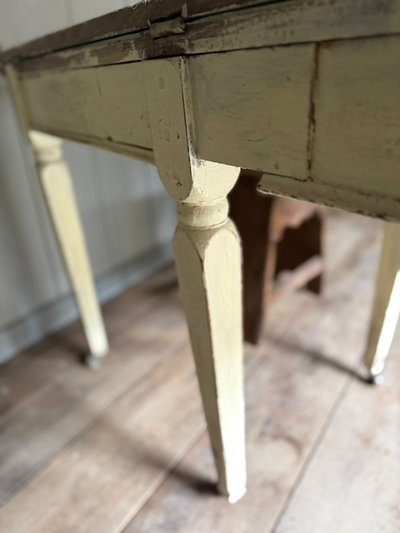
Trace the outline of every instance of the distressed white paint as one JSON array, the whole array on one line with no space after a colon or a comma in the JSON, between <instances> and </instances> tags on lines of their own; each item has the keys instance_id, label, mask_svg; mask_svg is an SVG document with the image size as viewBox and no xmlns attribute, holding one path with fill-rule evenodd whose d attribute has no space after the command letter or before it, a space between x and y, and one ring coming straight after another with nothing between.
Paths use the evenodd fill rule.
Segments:
<instances>
[{"instance_id":1,"label":"distressed white paint","mask_svg":"<svg viewBox=\"0 0 400 533\"><path fill-rule=\"evenodd\" d=\"M30 126L38 130L57 133L64 137L84 136L88 138L99 138L104 141L112 141L151 149L151 140L142 79L142 69L140 63L126 65L119 65L62 72L47 72L42 76L29 75L21 78L21 86ZM115 97L115 86L119 86L119 96Z\"/></svg>"},{"instance_id":2,"label":"distressed white paint","mask_svg":"<svg viewBox=\"0 0 400 533\"><path fill-rule=\"evenodd\" d=\"M330 0L305 0L277 1L248 0L247 9L237 9L237 5L226 3L223 8L219 2L213 15L202 10L198 1L183 3L185 15L185 23L183 28L182 20L175 12L175 18L162 21L152 21L150 34L159 38L162 34L173 33L175 50L179 49L183 55L191 55L283 45L329 41L372 36L398 34L400 30L400 6L398 0L387 0L382 6L371 0L342 0L334 2ZM148 41L144 42L139 30L145 29L145 25L139 24L135 29L135 35L118 35L108 40L108 54L101 53L104 43L99 41L84 47L76 47L51 53L53 59L67 61L70 68L78 68L108 64L113 54L112 63L139 61L150 51L147 49ZM161 56L165 55L165 42L161 42ZM225 11L221 25L221 15L216 13L222 9ZM28 68L30 69L39 63L34 60ZM155 58L152 45L150 56ZM241 7L245 7L244 3L240 2Z\"/></svg>"},{"instance_id":3,"label":"distressed white paint","mask_svg":"<svg viewBox=\"0 0 400 533\"><path fill-rule=\"evenodd\" d=\"M384 223L384 236L373 305L371 316L371 320L364 362L372 377L382 373L393 339L400 314L400 225L396 223Z\"/></svg>"},{"instance_id":4,"label":"distressed white paint","mask_svg":"<svg viewBox=\"0 0 400 533\"><path fill-rule=\"evenodd\" d=\"M77 311L70 298L65 298L70 289L34 170L33 158L19 128L4 78L0 76L0 351L0 361L54 329L77 317ZM141 278L155 266L169 259L164 247L169 245L175 224L175 206L164 190L153 166L100 150L70 142L64 142L64 154L71 169L78 203L94 273L106 281L107 288L102 291L103 300L124 289L126 285ZM83 2L75 0L5 0L1 2L0 31L0 45L4 49L67 26L134 3L133 1L109 0ZM29 25L20 22L29 19Z\"/></svg>"},{"instance_id":5,"label":"distressed white paint","mask_svg":"<svg viewBox=\"0 0 400 533\"><path fill-rule=\"evenodd\" d=\"M191 57L190 62L190 71L194 97L197 150L200 157L214 161L245 166L252 169L303 179L307 179L307 153L310 89L314 66L314 49L312 44L287 47L267 48L256 50L246 50Z\"/></svg>"},{"instance_id":6,"label":"distressed white paint","mask_svg":"<svg viewBox=\"0 0 400 533\"><path fill-rule=\"evenodd\" d=\"M371 196L400 198L400 124L398 118L400 114L400 36L389 37L329 43L320 47L318 74L315 93L315 131L311 173L314 180L335 187L355 190Z\"/></svg>"},{"instance_id":7,"label":"distressed white paint","mask_svg":"<svg viewBox=\"0 0 400 533\"><path fill-rule=\"evenodd\" d=\"M39 132L29 131L29 137L34 153L37 173L46 201L57 236L77 302L90 351L89 361L93 364L108 353L108 343L93 281L91 266L88 259L85 240L82 229L79 214L76 206L75 197L70 172L62 155L61 140Z\"/></svg>"},{"instance_id":8,"label":"distressed white paint","mask_svg":"<svg viewBox=\"0 0 400 533\"><path fill-rule=\"evenodd\" d=\"M239 169L227 164L248 166L282 173L279 181L297 178L298 186L313 189L313 161L312 157L317 153L321 106L315 95L319 96L318 60L323 60L319 45L297 45L283 50L250 50L246 52L230 52L207 73L207 69L218 56L210 58L171 58L115 67L99 67L94 73L82 70L43 73L41 80L27 77L23 84L30 122L48 132L53 122L60 133L76 133L76 138L89 141L96 136L101 142L128 139L130 144L152 149L163 183L178 205L179 222L174 242L178 276L187 317L207 421L218 474L220 490L233 502L245 493L246 474L245 463L241 300L240 295L240 243L234 228L227 218L228 207L226 197L238 176ZM119 86L117 79L110 78L110 91L106 87L108 72L117 72L124 81L128 73L135 73L132 88L140 115L133 130L121 118L106 94L126 94ZM272 150L278 168L269 169L266 148L259 151L260 163L254 163L248 143L259 142L256 133L268 134L273 130L275 140L282 125L284 129L279 142L285 149L282 154ZM298 151L301 159L292 161L287 150L294 118L302 144ZM243 139L229 137L239 121L244 131L248 115L255 124L258 113L265 113L255 131L246 131ZM299 115L288 120L281 97L287 87L292 98L302 97L292 110L291 115L298 111ZM300 68L302 92L294 86L291 75L281 71L282 64ZM376 95L366 82L367 99L364 103L367 109L376 104ZM284 60L271 63L265 60L270 52L289 54ZM224 119L228 119L214 141L206 136ZM240 75L250 76L256 73L252 90L240 79ZM217 101L217 106L206 125L207 110L209 101ZM145 107L140 100L142 89L141 85L145 87L149 120L145 117ZM264 92L269 90L277 80L278 90L265 99ZM33 105L43 90L41 97L46 105L37 103L38 115L34 115ZM52 98L52 89L61 92L62 105ZM112 136L107 127L112 116L117 129ZM224 156L211 152L214 146L227 148ZM228 83L231 72L238 74L233 84ZM146 143L146 131L151 128L151 143ZM288 57L294 52L300 52L294 61ZM229 102L231 93L241 101ZM388 194L390 200L396 200L391 188ZM346 113L344 127L352 120ZM267 65L268 75L268 79L262 76ZM274 117L275 108L279 109L278 117ZM292 144L299 139L295 132ZM365 193L360 183L359 194ZM225 76L219 84L220 72ZM197 112L193 107L201 102ZM380 87L378 96L385 93ZM248 62L252 68L246 72ZM243 143L246 149L240 154ZM351 106L358 103L352 99ZM105 115L112 108L110 116Z\"/></svg>"},{"instance_id":9,"label":"distressed white paint","mask_svg":"<svg viewBox=\"0 0 400 533\"><path fill-rule=\"evenodd\" d=\"M198 159L195 150L192 97L187 59L178 58L153 61L143 64L143 68L155 159L164 185L177 203L179 221L174 240L176 266L181 294L189 329L203 403L218 476L218 489L233 503L242 497L246 490L243 371L242 307L241 302L241 254L240 239L234 226L228 218L228 203L226 197L238 178L240 168Z\"/></svg>"}]
</instances>

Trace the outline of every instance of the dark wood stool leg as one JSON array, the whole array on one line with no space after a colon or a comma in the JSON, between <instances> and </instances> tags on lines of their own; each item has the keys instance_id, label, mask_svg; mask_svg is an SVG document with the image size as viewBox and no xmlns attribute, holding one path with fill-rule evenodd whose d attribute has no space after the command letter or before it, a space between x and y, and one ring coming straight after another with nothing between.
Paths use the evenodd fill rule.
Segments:
<instances>
[{"instance_id":1,"label":"dark wood stool leg","mask_svg":"<svg viewBox=\"0 0 400 533\"><path fill-rule=\"evenodd\" d=\"M236 225L242 240L243 256L243 315L244 337L247 342L257 344L262 330L268 304L283 295L303 286L315 293L320 293L322 285L323 252L322 233L323 217L322 213L301 202L296 203L292 200L283 200L267 195L261 196L256 193L256 187L261 177L261 173L246 170L242 170L238 182L229 196L231 218ZM293 271L291 279L276 284L275 279L281 271Z\"/></svg>"},{"instance_id":2,"label":"dark wood stool leg","mask_svg":"<svg viewBox=\"0 0 400 533\"><path fill-rule=\"evenodd\" d=\"M244 337L247 342L257 344L260 335L265 313L265 295L267 282L267 265L269 224L272 204L272 197L261 196L256 194L256 187L262 174L250 171L242 170L239 180L229 196L230 210L230 216L236 225L242 239L243 255L245 259L243 263L243 307Z\"/></svg>"},{"instance_id":3,"label":"dark wood stool leg","mask_svg":"<svg viewBox=\"0 0 400 533\"><path fill-rule=\"evenodd\" d=\"M314 257L323 257L323 218L321 214L317 212L306 220L298 227L294 228L286 228L284 235L278 246L278 254L276 269L276 274L284 270L294 270L308 260ZM312 292L319 294L322 288L322 272L307 283L306 288Z\"/></svg>"}]
</instances>

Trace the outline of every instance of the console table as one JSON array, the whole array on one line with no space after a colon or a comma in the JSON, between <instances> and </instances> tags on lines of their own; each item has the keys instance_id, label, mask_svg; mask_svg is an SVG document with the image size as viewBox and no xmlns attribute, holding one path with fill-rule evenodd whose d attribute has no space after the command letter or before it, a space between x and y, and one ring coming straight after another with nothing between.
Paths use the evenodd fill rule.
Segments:
<instances>
[{"instance_id":1,"label":"console table","mask_svg":"<svg viewBox=\"0 0 400 533\"><path fill-rule=\"evenodd\" d=\"M241 286L241 247L236 231L229 219L227 197L242 167L264 173L258 188L262 191L304 199L381 218L387 221L365 364L373 377L381 373L399 314L400 290L397 272L400 261L400 148L400 0L151 0L47 36L1 54L0 67L8 78L20 122L33 148L40 180L80 308L91 353L88 363L95 364L107 353L107 341L97 302L69 174L58 138L71 139L154 162L167 191L176 199L179 219L174 242L177 269L219 481L219 490L234 502L244 494L246 484L242 351Z\"/></svg>"}]
</instances>

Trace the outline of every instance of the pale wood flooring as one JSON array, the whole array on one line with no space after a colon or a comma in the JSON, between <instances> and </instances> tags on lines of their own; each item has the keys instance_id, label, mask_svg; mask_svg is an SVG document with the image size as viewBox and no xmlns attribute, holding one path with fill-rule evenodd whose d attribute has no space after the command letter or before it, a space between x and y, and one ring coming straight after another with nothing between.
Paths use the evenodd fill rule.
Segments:
<instances>
[{"instance_id":1,"label":"pale wood flooring","mask_svg":"<svg viewBox=\"0 0 400 533\"><path fill-rule=\"evenodd\" d=\"M101 370L92 372L79 364L78 356L86 351L81 331L77 323L41 343L0 368L0 533L105 532L199 532L238 533L247 532L396 533L400 531L400 338L397 334L387 368L385 386L372 388L358 380L357 373L364 346L381 235L381 223L353 215L333 213L329 218L326 243L327 263L325 290L321 299L302 291L285 297L271 307L265 337L259 348L246 348L247 445L249 478L247 496L232 506L214 493L215 477L183 315L172 268L126 292L105 306L104 312L112 350Z\"/></svg>"}]
</instances>

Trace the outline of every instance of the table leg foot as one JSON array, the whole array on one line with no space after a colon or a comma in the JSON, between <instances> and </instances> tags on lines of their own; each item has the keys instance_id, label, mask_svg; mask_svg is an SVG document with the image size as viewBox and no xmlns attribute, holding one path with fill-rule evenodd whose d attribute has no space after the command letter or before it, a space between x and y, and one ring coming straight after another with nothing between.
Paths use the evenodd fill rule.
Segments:
<instances>
[{"instance_id":1,"label":"table leg foot","mask_svg":"<svg viewBox=\"0 0 400 533\"><path fill-rule=\"evenodd\" d=\"M102 358L108 351L108 341L97 296L78 209L76 203L71 176L67 165L62 155L61 142L58 138L31 130L29 136L35 156L38 175L50 215L74 293L79 310L90 352L93 358L93 362L90 366L99 365L94 359Z\"/></svg>"},{"instance_id":2,"label":"table leg foot","mask_svg":"<svg viewBox=\"0 0 400 533\"><path fill-rule=\"evenodd\" d=\"M384 226L384 236L377 279L367 346L364 358L364 365L371 377L369 381L375 383L383 381L382 374L395 332L400 312L400 225L396 223L390 223L386 222Z\"/></svg>"},{"instance_id":3,"label":"table leg foot","mask_svg":"<svg viewBox=\"0 0 400 533\"><path fill-rule=\"evenodd\" d=\"M384 384L384 378L383 374L373 374L370 372L368 370L364 378L365 382L371 385L380 385Z\"/></svg>"},{"instance_id":4,"label":"table leg foot","mask_svg":"<svg viewBox=\"0 0 400 533\"><path fill-rule=\"evenodd\" d=\"M179 223L174 242L174 247L179 285L190 333L200 389L218 476L218 490L232 503L241 498L245 492L246 480L244 420L243 363L242 319L241 308L241 254L240 241L234 225L227 218L218 226L207 227L205 218L202 227L189 227ZM201 217L201 209L209 215L207 207L189 206L198 224ZM183 213L183 220L188 223L188 217Z\"/></svg>"},{"instance_id":5,"label":"table leg foot","mask_svg":"<svg viewBox=\"0 0 400 533\"><path fill-rule=\"evenodd\" d=\"M104 356L97 356L91 353L87 354L84 358L84 365L93 370L97 370L100 369L103 363Z\"/></svg>"}]
</instances>

